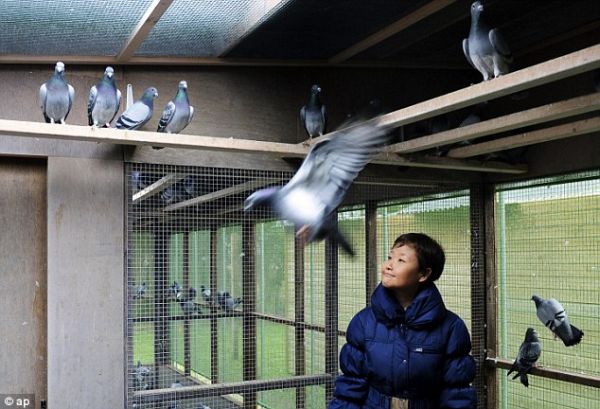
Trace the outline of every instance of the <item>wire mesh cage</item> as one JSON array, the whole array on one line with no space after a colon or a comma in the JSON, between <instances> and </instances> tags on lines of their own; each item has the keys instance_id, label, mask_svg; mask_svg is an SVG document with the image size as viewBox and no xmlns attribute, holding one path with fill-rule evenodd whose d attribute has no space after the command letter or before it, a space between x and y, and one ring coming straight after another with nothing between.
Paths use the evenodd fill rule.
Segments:
<instances>
[{"instance_id":1,"label":"wire mesh cage","mask_svg":"<svg viewBox=\"0 0 600 409\"><path fill-rule=\"evenodd\" d=\"M462 186L445 186L433 184L401 185L362 178L350 189L344 205L337 213L337 225L357 253L351 257L329 240L303 245L290 224L280 220L267 207L244 213L243 202L251 192L261 187L287 183L292 173L130 163L126 165L127 201L127 408L323 408L332 396L340 349L345 342L345 332L351 318L369 303L371 294L379 280L379 266L397 236L404 232L419 231L437 238L445 248L447 261L440 287L449 308L471 322L470 285L471 253L470 207L469 190Z\"/></svg>"}]
</instances>

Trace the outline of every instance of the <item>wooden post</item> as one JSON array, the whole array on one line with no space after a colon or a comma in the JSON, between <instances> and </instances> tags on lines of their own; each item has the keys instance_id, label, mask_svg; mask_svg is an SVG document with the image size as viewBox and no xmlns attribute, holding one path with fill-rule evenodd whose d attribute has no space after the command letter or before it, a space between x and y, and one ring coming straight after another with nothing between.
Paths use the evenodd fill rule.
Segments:
<instances>
[{"instance_id":1,"label":"wooden post","mask_svg":"<svg viewBox=\"0 0 600 409\"><path fill-rule=\"evenodd\" d=\"M190 324L189 315L185 313L185 318L183 323L184 327L184 376L190 376L191 372L191 359L190 336ZM189 247L189 232L185 231L183 234L183 282L184 294L187 296L190 287L189 266L189 258L190 254Z\"/></svg>"},{"instance_id":2,"label":"wooden post","mask_svg":"<svg viewBox=\"0 0 600 409\"><path fill-rule=\"evenodd\" d=\"M294 279L295 285L295 376L305 375L305 338L304 327L297 323L304 323L305 319L304 305L305 301L304 293L305 289L304 284L304 244L295 236L294 243L294 261L295 275ZM306 401L306 389L304 386L296 387L296 409L304 409Z\"/></svg>"},{"instance_id":3,"label":"wooden post","mask_svg":"<svg viewBox=\"0 0 600 409\"><path fill-rule=\"evenodd\" d=\"M155 290L154 319L154 368L153 372L154 378L154 386L159 387L159 373L162 366L166 365L169 361L170 348L169 331L169 303L167 295L168 279L168 255L169 245L168 241L170 236L167 233L163 224L156 223L154 229L154 255L155 271L154 286Z\"/></svg>"},{"instance_id":4,"label":"wooden post","mask_svg":"<svg viewBox=\"0 0 600 409\"><path fill-rule=\"evenodd\" d=\"M242 266L242 275L243 287L242 292L244 313L243 318L243 381L255 381L257 372L256 367L257 350L256 345L256 317L251 313L255 311L256 297L255 245L255 225L253 221L249 220L244 220L242 228L242 251L244 255ZM256 409L257 399L257 392L248 392L243 394L244 398L244 409Z\"/></svg>"},{"instance_id":5,"label":"wooden post","mask_svg":"<svg viewBox=\"0 0 600 409\"><path fill-rule=\"evenodd\" d=\"M365 267L366 271L366 305L370 305L371 296L377 285L379 277L377 251L377 202L373 201L369 201L366 203L365 214L365 233L366 263Z\"/></svg>"},{"instance_id":6,"label":"wooden post","mask_svg":"<svg viewBox=\"0 0 600 409\"><path fill-rule=\"evenodd\" d=\"M210 281L209 285L211 297L212 305L210 309L211 313L210 323L211 345L211 383L215 384L219 382L218 344L218 319L216 315L216 300L218 281L218 264L217 260L218 238L217 229L216 225L211 225L210 230Z\"/></svg>"},{"instance_id":7,"label":"wooden post","mask_svg":"<svg viewBox=\"0 0 600 409\"><path fill-rule=\"evenodd\" d=\"M327 239L325 245L325 373L332 376L326 384L326 399L328 403L333 397L335 379L338 372L338 244L332 240ZM332 217L332 223L337 225L337 212L333 212Z\"/></svg>"}]
</instances>

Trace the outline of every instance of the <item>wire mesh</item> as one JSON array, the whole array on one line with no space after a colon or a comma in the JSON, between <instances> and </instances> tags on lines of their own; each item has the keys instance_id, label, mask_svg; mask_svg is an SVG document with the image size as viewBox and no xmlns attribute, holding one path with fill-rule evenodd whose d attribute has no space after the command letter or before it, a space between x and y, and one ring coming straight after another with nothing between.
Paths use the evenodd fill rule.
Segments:
<instances>
[{"instance_id":1,"label":"wire mesh","mask_svg":"<svg viewBox=\"0 0 600 409\"><path fill-rule=\"evenodd\" d=\"M600 314L600 229L600 171L589 172L498 186L496 192L496 229L498 284L498 313L497 332L500 357L514 360L527 328L532 327L538 331L543 350L538 363L543 367L593 376L600 376L600 335L598 321ZM500 374L500 408L529 408L533 407L586 409L597 408L600 401L600 389L537 377L530 377L527 390L517 380L507 379L504 369ZM559 340L554 339L550 331L537 319L535 305L531 299L533 294L558 300L564 308L572 324L584 331L584 337L579 345L567 347Z\"/></svg>"},{"instance_id":2,"label":"wire mesh","mask_svg":"<svg viewBox=\"0 0 600 409\"><path fill-rule=\"evenodd\" d=\"M242 209L243 200L258 187L287 183L292 173L147 164L127 164L127 275L128 279L127 328L128 361L127 408L154 408L324 408L332 395L334 380L339 370L338 357L350 319L368 304L370 293L378 282L379 268L396 236L404 232L419 231L432 235L444 245L448 259L440 287L448 306L470 322L469 285L470 247L468 190L455 190L451 193L441 193L438 187L430 184L425 187L400 187L366 179L351 188L345 205L337 214L338 227L357 253L352 258L326 240L304 246L294 234L294 226L278 219L271 209L263 208L246 213Z\"/></svg>"}]
</instances>

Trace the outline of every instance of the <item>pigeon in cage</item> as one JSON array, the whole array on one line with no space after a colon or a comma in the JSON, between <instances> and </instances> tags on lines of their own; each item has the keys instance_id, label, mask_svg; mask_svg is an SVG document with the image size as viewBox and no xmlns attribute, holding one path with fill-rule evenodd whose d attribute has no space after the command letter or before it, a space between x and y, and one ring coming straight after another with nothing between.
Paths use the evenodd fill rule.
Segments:
<instances>
[{"instance_id":1,"label":"pigeon in cage","mask_svg":"<svg viewBox=\"0 0 600 409\"><path fill-rule=\"evenodd\" d=\"M168 205L177 203L187 199L187 197L184 188L181 184L178 183L168 187L161 192L160 197L164 204Z\"/></svg>"},{"instance_id":2,"label":"pigeon in cage","mask_svg":"<svg viewBox=\"0 0 600 409\"><path fill-rule=\"evenodd\" d=\"M200 287L201 291L201 295L205 303L210 306L211 304L212 306L211 290L204 285L202 284Z\"/></svg>"},{"instance_id":3,"label":"pigeon in cage","mask_svg":"<svg viewBox=\"0 0 600 409\"><path fill-rule=\"evenodd\" d=\"M566 347L579 344L584 334L581 330L571 324L564 308L556 299L550 299L546 300L537 295L533 295L531 299L535 302L537 316L543 324L551 330L555 336L560 338Z\"/></svg>"},{"instance_id":4,"label":"pigeon in cage","mask_svg":"<svg viewBox=\"0 0 600 409\"><path fill-rule=\"evenodd\" d=\"M131 106L123 112L116 122L114 127L118 129L136 130L144 126L151 118L153 114L153 107L154 99L159 96L156 88L151 87L146 89L142 97Z\"/></svg>"},{"instance_id":5,"label":"pigeon in cage","mask_svg":"<svg viewBox=\"0 0 600 409\"><path fill-rule=\"evenodd\" d=\"M54 73L46 83L42 84L39 90L39 104L46 122L51 124L58 123L65 124L65 121L72 107L75 95L74 88L66 82L64 75L65 71L65 67L64 63L60 61L56 63Z\"/></svg>"},{"instance_id":6,"label":"pigeon in cage","mask_svg":"<svg viewBox=\"0 0 600 409\"><path fill-rule=\"evenodd\" d=\"M314 145L291 180L284 187L270 187L256 191L247 198L244 204L244 210L249 211L261 205L265 205L273 209L279 217L295 224L298 236L308 243L329 237L339 244L347 253L354 255L354 251L348 241L339 231L331 216L344 199L348 189L358 174L375 154L381 151L383 147L390 139L390 134L385 126L379 125L374 119L336 131L337 136L321 141Z\"/></svg>"},{"instance_id":7,"label":"pigeon in cage","mask_svg":"<svg viewBox=\"0 0 600 409\"><path fill-rule=\"evenodd\" d=\"M196 304L194 300L197 294L196 288L190 287L185 297L182 292L179 293L176 300L179 304L181 306L182 310L185 315L191 315L199 313L199 308Z\"/></svg>"},{"instance_id":8,"label":"pigeon in cage","mask_svg":"<svg viewBox=\"0 0 600 409\"><path fill-rule=\"evenodd\" d=\"M242 297L233 298L228 291L224 291L217 294L217 302L220 308L225 311L228 312L234 311L237 307L243 303Z\"/></svg>"},{"instance_id":9,"label":"pigeon in cage","mask_svg":"<svg viewBox=\"0 0 600 409\"><path fill-rule=\"evenodd\" d=\"M311 90L309 100L307 104L300 109L300 116L301 120L309 137L316 137L324 134L326 122L326 107L321 103L320 98L321 88L316 84L311 87Z\"/></svg>"},{"instance_id":10,"label":"pigeon in cage","mask_svg":"<svg viewBox=\"0 0 600 409\"><path fill-rule=\"evenodd\" d=\"M197 409L211 409L210 406L206 405L202 403L198 403L200 404L194 408Z\"/></svg>"},{"instance_id":11,"label":"pigeon in cage","mask_svg":"<svg viewBox=\"0 0 600 409\"><path fill-rule=\"evenodd\" d=\"M143 283L137 286L135 290L135 293L133 297L134 299L143 298L144 298L147 288L146 282L143 282Z\"/></svg>"},{"instance_id":12,"label":"pigeon in cage","mask_svg":"<svg viewBox=\"0 0 600 409\"><path fill-rule=\"evenodd\" d=\"M121 98L121 92L117 89L114 78L114 69L108 65L105 70L103 77L98 84L91 87L89 95L87 108L88 112L88 125L96 127L105 127L110 128L110 124L115 118L120 106Z\"/></svg>"},{"instance_id":13,"label":"pigeon in cage","mask_svg":"<svg viewBox=\"0 0 600 409\"><path fill-rule=\"evenodd\" d=\"M180 81L177 94L165 107L159 121L157 132L170 133L176 134L180 132L189 125L193 117L194 109L189 103L189 99L187 91L187 81Z\"/></svg>"},{"instance_id":14,"label":"pigeon in cage","mask_svg":"<svg viewBox=\"0 0 600 409\"><path fill-rule=\"evenodd\" d=\"M491 29L483 19L484 7L480 1L475 1L471 6L471 26L468 38L464 39L462 44L464 54L470 65L481 73L484 81L495 78L508 73L513 59L512 53L502 35L497 28Z\"/></svg>"},{"instance_id":15,"label":"pigeon in cage","mask_svg":"<svg viewBox=\"0 0 600 409\"><path fill-rule=\"evenodd\" d=\"M147 366L143 366L139 360L136 367L134 370L134 385L136 390L146 390L151 389L150 380L148 379L152 371Z\"/></svg>"},{"instance_id":16,"label":"pigeon in cage","mask_svg":"<svg viewBox=\"0 0 600 409\"><path fill-rule=\"evenodd\" d=\"M518 354L512 366L508 372L507 376L516 371L516 373L512 379L519 377L521 382L525 387L529 387L528 377L527 375L540 357L541 353L541 344L539 340L537 332L532 328L528 328L526 332L525 338L519 349Z\"/></svg>"},{"instance_id":17,"label":"pigeon in cage","mask_svg":"<svg viewBox=\"0 0 600 409\"><path fill-rule=\"evenodd\" d=\"M180 284L176 281L174 281L172 285L168 287L169 298L173 300L175 300L179 299L182 294L183 290L183 289Z\"/></svg>"}]
</instances>

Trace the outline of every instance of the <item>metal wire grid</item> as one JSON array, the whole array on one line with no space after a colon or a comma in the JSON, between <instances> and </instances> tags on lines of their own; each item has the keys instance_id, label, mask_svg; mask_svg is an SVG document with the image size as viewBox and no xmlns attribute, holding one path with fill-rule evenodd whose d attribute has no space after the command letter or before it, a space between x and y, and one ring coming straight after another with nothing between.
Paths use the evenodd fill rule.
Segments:
<instances>
[{"instance_id":1,"label":"metal wire grid","mask_svg":"<svg viewBox=\"0 0 600 409\"><path fill-rule=\"evenodd\" d=\"M145 11L151 4L152 0L131 0L115 2L110 1L68 0L57 1L41 0L3 0L2 5L2 18L0 22L2 37L0 44L0 53L9 53L35 55L116 55L123 46Z\"/></svg>"},{"instance_id":2,"label":"metal wire grid","mask_svg":"<svg viewBox=\"0 0 600 409\"><path fill-rule=\"evenodd\" d=\"M500 357L514 360L528 326L535 328L540 336L542 352L539 364L545 367L598 376L600 372L600 331L598 318L600 313L600 172L596 171L497 186L496 194L496 228L498 287L498 313L497 332ZM517 381L507 380L504 369L500 374L500 408L529 408L533 407L586 409L597 408L600 401L600 389L536 377L530 378L530 386L526 389ZM547 298L555 298L563 305L572 324L583 330L585 334L581 344L567 348L560 340L555 340L550 332L536 317L535 306L531 299L532 293Z\"/></svg>"},{"instance_id":3,"label":"metal wire grid","mask_svg":"<svg viewBox=\"0 0 600 409\"><path fill-rule=\"evenodd\" d=\"M379 263L386 255L391 240L404 231L422 231L436 237L446 248L448 262L441 288L449 307L469 321L468 293L461 292L464 280L468 291L469 243L468 192L423 196L423 189L368 185L354 186L348 197L357 204L340 210L337 224L357 252L357 257L350 258L326 241L303 247L295 239L293 226L278 220L267 208L244 215L240 206L247 195L257 187L255 179L264 184L284 184L292 174L283 173L141 164L127 164L128 285L127 325L128 345L128 408L201 408L203 404L212 408L248 407L281 408L323 408L331 397L334 377L338 370L338 352L344 342L345 329L352 316L367 305L369 293L378 281ZM192 385L212 385L215 389L191 392L179 388ZM384 247L364 246L369 234L373 235L372 243L386 243ZM163 184L153 195L144 192L152 189L152 183ZM223 300L225 290L228 294L233 309ZM391 202L391 197L413 197Z\"/></svg>"}]
</instances>

